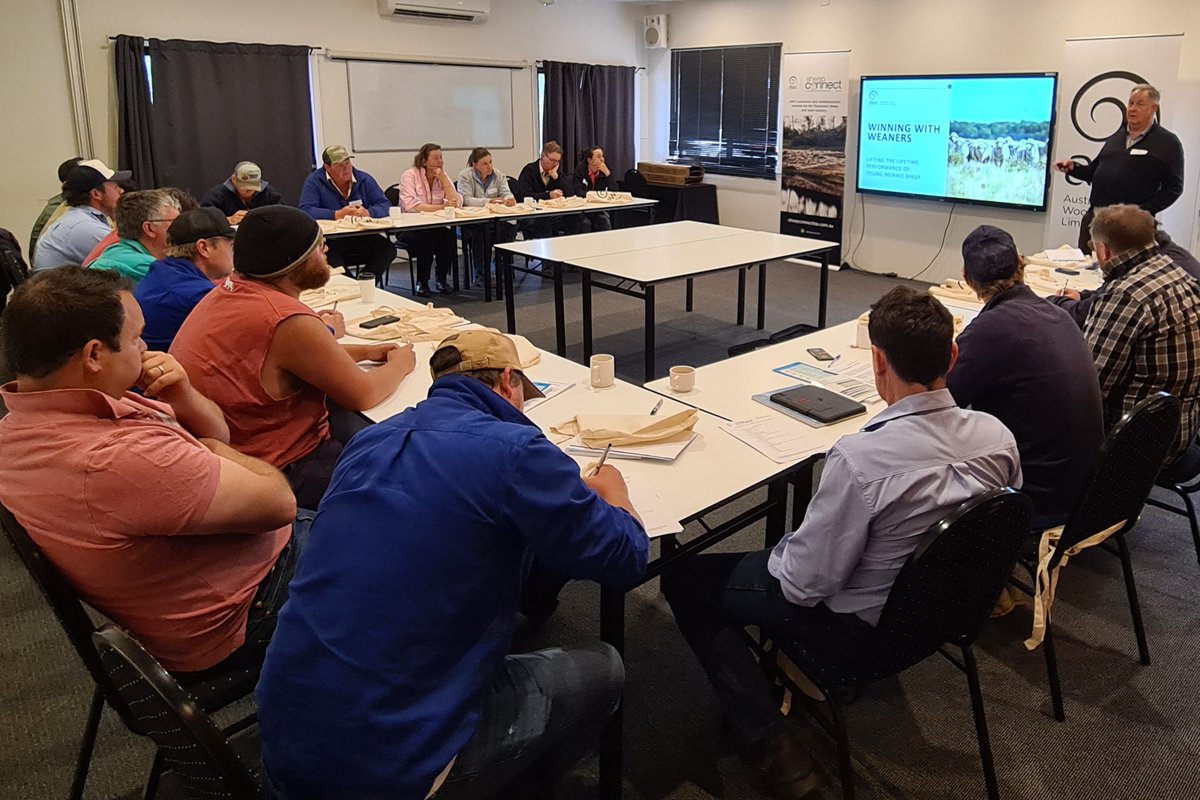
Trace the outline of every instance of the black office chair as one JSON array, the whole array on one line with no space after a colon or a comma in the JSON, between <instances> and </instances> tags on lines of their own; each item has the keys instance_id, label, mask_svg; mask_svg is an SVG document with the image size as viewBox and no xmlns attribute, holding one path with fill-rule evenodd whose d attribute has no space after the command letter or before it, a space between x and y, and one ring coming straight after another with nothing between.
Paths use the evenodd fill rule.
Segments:
<instances>
[{"instance_id":1,"label":"black office chair","mask_svg":"<svg viewBox=\"0 0 1200 800\"><path fill-rule=\"evenodd\" d=\"M626 171L623 182L626 191L629 191L634 197L646 197L648 185L644 176L636 169L631 168Z\"/></svg>"},{"instance_id":2,"label":"black office chair","mask_svg":"<svg viewBox=\"0 0 1200 800\"><path fill-rule=\"evenodd\" d=\"M112 625L105 625L92 635L103 668L140 728L158 747L157 763L177 776L190 798L226 798L230 800L256 800L261 796L258 777L241 759L198 701L135 640L122 630Z\"/></svg>"},{"instance_id":3,"label":"black office chair","mask_svg":"<svg viewBox=\"0 0 1200 800\"><path fill-rule=\"evenodd\" d=\"M506 178L509 189L518 203L524 202L524 194L522 191L518 180L511 176L507 176Z\"/></svg>"},{"instance_id":4,"label":"black office chair","mask_svg":"<svg viewBox=\"0 0 1200 800\"><path fill-rule=\"evenodd\" d=\"M1186 517L1188 520L1198 561L1200 561L1200 524L1198 524L1196 508L1191 496L1200 490L1200 444L1192 443L1177 464L1166 468L1159 475L1155 485L1176 494L1184 503L1183 509L1171 504L1151 497L1147 499L1147 503L1155 507Z\"/></svg>"},{"instance_id":5,"label":"black office chair","mask_svg":"<svg viewBox=\"0 0 1200 800\"><path fill-rule=\"evenodd\" d=\"M392 184L384 190L385 197L387 198L391 206L396 207L400 206L399 191L398 184Z\"/></svg>"},{"instance_id":6,"label":"black office chair","mask_svg":"<svg viewBox=\"0 0 1200 800\"><path fill-rule=\"evenodd\" d=\"M1123 526L1099 547L1120 559L1141 665L1150 665L1150 657L1125 534L1135 525L1168 452L1178 435L1180 420L1180 402L1163 391L1144 399L1122 418L1107 436L1078 501L1069 516L1049 564L1051 571L1057 568L1065 552L1080 542L1121 522ZM1051 616L1047 614L1043 644L1054 717L1060 722L1066 719L1053 641ZM1036 555L1018 561L1030 575L1030 584L1013 578L1011 582L1027 594L1033 596L1037 562Z\"/></svg>"},{"instance_id":7,"label":"black office chair","mask_svg":"<svg viewBox=\"0 0 1200 800\"><path fill-rule=\"evenodd\" d=\"M840 645L836 635L815 643L779 639L777 646L826 697L829 717L793 683L793 694L836 740L843 799L854 800L854 773L845 722L838 696L897 674L938 652L966 675L988 798L998 800L998 790L977 667L972 647L1017 560L1031 520L1031 501L1008 487L992 490L963 504L930 528L901 570L889 594L878 625L857 632ZM961 660L943 647L948 643L960 649Z\"/></svg>"},{"instance_id":8,"label":"black office chair","mask_svg":"<svg viewBox=\"0 0 1200 800\"><path fill-rule=\"evenodd\" d=\"M148 735L135 715L128 707L101 662L92 640L97 627L74 591L33 541L7 508L0 504L0 524L33 580L43 594L95 684L77 760L69 798L75 800L82 798L105 701L116 711L124 724L137 735ZM256 667L229 671L189 681L187 687L206 711L216 711L252 694L260 671ZM161 769L157 756L146 785L146 798L154 797ZM229 736L253 723L256 717L252 714L228 728Z\"/></svg>"}]
</instances>

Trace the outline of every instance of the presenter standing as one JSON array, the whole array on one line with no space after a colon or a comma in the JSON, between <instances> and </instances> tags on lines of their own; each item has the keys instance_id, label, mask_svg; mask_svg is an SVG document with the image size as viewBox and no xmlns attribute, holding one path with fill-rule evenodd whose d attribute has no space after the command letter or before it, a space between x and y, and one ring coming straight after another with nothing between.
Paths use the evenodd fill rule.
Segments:
<instances>
[{"instance_id":1,"label":"presenter standing","mask_svg":"<svg viewBox=\"0 0 1200 800\"><path fill-rule=\"evenodd\" d=\"M1160 98L1159 90L1148 84L1136 84L1131 91L1123 127L1105 141L1098 155L1088 165L1068 159L1055 163L1055 169L1092 185L1090 206L1080 223L1079 248L1090 253L1089 229L1096 208L1125 203L1134 204L1155 215L1172 205L1182 195L1184 183L1184 154L1179 138L1156 122Z\"/></svg>"}]
</instances>

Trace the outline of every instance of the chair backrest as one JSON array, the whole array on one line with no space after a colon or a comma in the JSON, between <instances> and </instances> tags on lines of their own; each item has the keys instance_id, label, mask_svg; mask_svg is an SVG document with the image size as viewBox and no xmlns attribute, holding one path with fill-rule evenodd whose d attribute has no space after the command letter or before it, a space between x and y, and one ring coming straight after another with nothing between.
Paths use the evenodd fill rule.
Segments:
<instances>
[{"instance_id":1,"label":"chair backrest","mask_svg":"<svg viewBox=\"0 0 1200 800\"><path fill-rule=\"evenodd\" d=\"M511 176L506 176L507 183L510 191L513 195L517 202L524 202L524 195L520 188L519 180Z\"/></svg>"},{"instance_id":2,"label":"chair backrest","mask_svg":"<svg viewBox=\"0 0 1200 800\"><path fill-rule=\"evenodd\" d=\"M901 570L889 594L878 625L869 669L872 680L896 673L924 659L944 644L970 645L987 619L1017 560L1028 532L1033 507L1029 498L1007 487L991 490L963 504L930 528Z\"/></svg>"},{"instance_id":3,"label":"chair backrest","mask_svg":"<svg viewBox=\"0 0 1200 800\"><path fill-rule=\"evenodd\" d=\"M50 564L40 549L8 509L0 504L0 525L24 564L29 574L44 596L89 673L109 703L135 732L140 732L105 671L92 641L96 626L76 594L56 568Z\"/></svg>"},{"instance_id":4,"label":"chair backrest","mask_svg":"<svg viewBox=\"0 0 1200 800\"><path fill-rule=\"evenodd\" d=\"M626 171L624 178L624 183L625 189L635 196L644 196L648 185L644 176L636 169L631 168Z\"/></svg>"},{"instance_id":5,"label":"chair backrest","mask_svg":"<svg viewBox=\"0 0 1200 800\"><path fill-rule=\"evenodd\" d=\"M103 667L140 726L159 748L164 768L177 774L190 796L208 798L233 798L239 800L261 797L258 780L241 760L212 720L170 674L128 634L113 625L105 625L93 634L93 640Z\"/></svg>"},{"instance_id":6,"label":"chair backrest","mask_svg":"<svg viewBox=\"0 0 1200 800\"><path fill-rule=\"evenodd\" d=\"M396 207L400 205L399 191L398 184L392 184L384 190L385 197L387 198L391 206Z\"/></svg>"},{"instance_id":7,"label":"chair backrest","mask_svg":"<svg viewBox=\"0 0 1200 800\"><path fill-rule=\"evenodd\" d=\"M1158 392L1142 400L1116 424L1104 442L1078 500L1069 517L1057 549L1051 560L1051 566L1057 565L1064 551L1075 544L1124 520L1132 526L1142 509L1171 447L1178 437L1181 411L1179 400L1164 392Z\"/></svg>"}]
</instances>

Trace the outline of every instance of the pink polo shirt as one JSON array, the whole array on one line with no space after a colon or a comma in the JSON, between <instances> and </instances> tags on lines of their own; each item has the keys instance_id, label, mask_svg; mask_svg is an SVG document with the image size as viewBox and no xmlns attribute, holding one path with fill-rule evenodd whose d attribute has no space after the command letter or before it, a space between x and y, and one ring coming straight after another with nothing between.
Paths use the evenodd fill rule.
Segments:
<instances>
[{"instance_id":1,"label":"pink polo shirt","mask_svg":"<svg viewBox=\"0 0 1200 800\"><path fill-rule=\"evenodd\" d=\"M244 643L249 606L257 589L291 536L291 525L263 534L191 534L216 495L221 460L178 424L170 406L128 392L119 401L91 388L19 393L14 382L0 389L10 413L0 421L0 498L50 560L85 601L128 630L171 671L196 671L215 665Z\"/></svg>"},{"instance_id":2,"label":"pink polo shirt","mask_svg":"<svg viewBox=\"0 0 1200 800\"><path fill-rule=\"evenodd\" d=\"M416 167L411 167L402 174L398 188L401 208L406 213L415 211L416 205L423 204L442 205L446 199L444 189L440 181L435 180L431 186L428 181L424 169Z\"/></svg>"}]
</instances>

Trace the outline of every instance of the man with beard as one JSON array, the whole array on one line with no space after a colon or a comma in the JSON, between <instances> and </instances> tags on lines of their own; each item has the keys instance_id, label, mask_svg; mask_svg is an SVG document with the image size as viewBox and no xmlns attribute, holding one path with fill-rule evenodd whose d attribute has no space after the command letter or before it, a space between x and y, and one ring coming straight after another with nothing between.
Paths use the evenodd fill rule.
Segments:
<instances>
[{"instance_id":1,"label":"man with beard","mask_svg":"<svg viewBox=\"0 0 1200 800\"><path fill-rule=\"evenodd\" d=\"M240 225L234 244L234 275L199 302L177 333L171 351L193 378L193 383L223 410L230 428L230 444L241 452L261 459L282 470L295 491L300 508L315 508L326 487L347 435L333 436L327 400L348 411L363 411L387 398L416 365L412 346L337 344L323 318L299 300L302 291L323 287L331 276L323 237L315 220L296 208L279 205L250 210ZM380 367L365 372L357 366L358 361L382 362Z\"/></svg>"}]
</instances>

